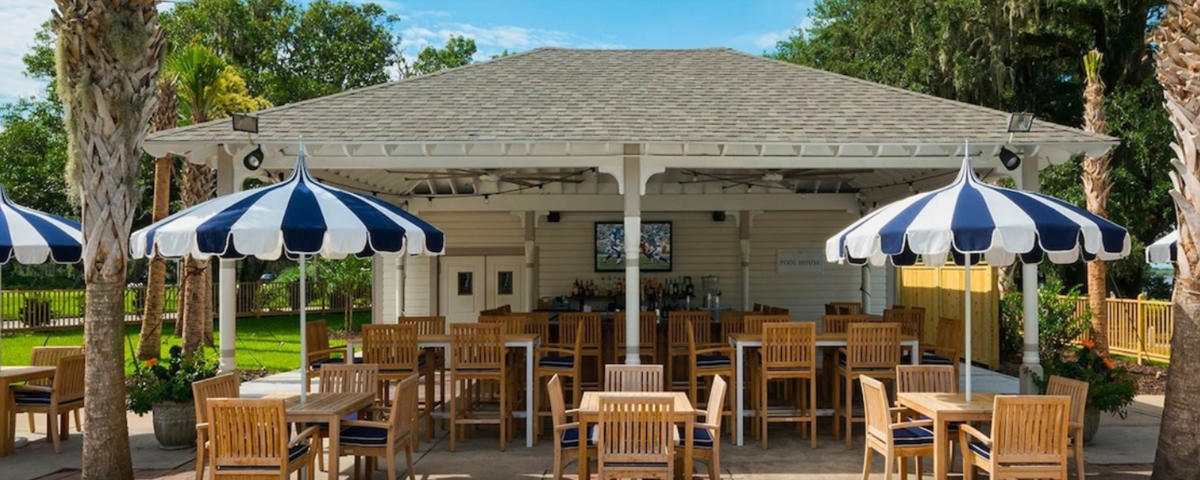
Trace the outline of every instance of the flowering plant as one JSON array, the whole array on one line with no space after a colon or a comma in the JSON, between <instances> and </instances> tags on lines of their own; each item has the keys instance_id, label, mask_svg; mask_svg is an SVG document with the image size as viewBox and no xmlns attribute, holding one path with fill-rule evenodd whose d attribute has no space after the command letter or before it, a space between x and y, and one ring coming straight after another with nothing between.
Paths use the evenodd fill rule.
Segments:
<instances>
[{"instance_id":1,"label":"flowering plant","mask_svg":"<svg viewBox=\"0 0 1200 480\"><path fill-rule=\"evenodd\" d=\"M1126 369L1115 364L1112 359L1099 353L1091 339L1085 339L1068 355L1064 356L1058 361L1045 365L1046 378L1034 377L1041 391L1045 390L1049 375L1055 375L1080 380L1089 383L1087 405L1103 411L1119 415L1124 418L1127 413L1126 409L1132 402L1137 392L1137 383Z\"/></svg>"},{"instance_id":2,"label":"flowering plant","mask_svg":"<svg viewBox=\"0 0 1200 480\"><path fill-rule=\"evenodd\" d=\"M165 366L155 358L135 366L135 372L126 379L127 401L129 410L140 415L150 411L155 403L164 402L172 402L187 403L193 400L191 385L196 381L216 376L216 363L205 359L202 355L184 356L179 346L173 346L169 351L169 356Z\"/></svg>"}]
</instances>

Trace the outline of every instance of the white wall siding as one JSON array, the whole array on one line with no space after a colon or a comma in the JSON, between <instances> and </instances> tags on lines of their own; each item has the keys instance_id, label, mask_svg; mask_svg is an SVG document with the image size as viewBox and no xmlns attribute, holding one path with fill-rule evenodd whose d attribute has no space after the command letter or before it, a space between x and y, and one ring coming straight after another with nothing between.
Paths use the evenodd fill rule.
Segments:
<instances>
[{"instance_id":1,"label":"white wall siding","mask_svg":"<svg viewBox=\"0 0 1200 480\"><path fill-rule=\"evenodd\" d=\"M524 233L520 217L508 212L429 212L419 213L420 217L441 229L446 234L447 250L451 253L456 248L469 247L473 248L488 247L523 247Z\"/></svg>"}]
</instances>

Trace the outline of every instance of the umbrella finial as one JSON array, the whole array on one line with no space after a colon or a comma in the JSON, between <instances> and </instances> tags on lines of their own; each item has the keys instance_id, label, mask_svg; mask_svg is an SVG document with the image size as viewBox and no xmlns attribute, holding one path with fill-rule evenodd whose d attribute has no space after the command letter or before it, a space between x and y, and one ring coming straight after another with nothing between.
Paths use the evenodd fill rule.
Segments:
<instances>
[{"instance_id":1,"label":"umbrella finial","mask_svg":"<svg viewBox=\"0 0 1200 480\"><path fill-rule=\"evenodd\" d=\"M296 163L292 174L292 178L300 177L302 179L308 177L306 161L306 148L302 136L299 136L298 151Z\"/></svg>"},{"instance_id":2,"label":"umbrella finial","mask_svg":"<svg viewBox=\"0 0 1200 480\"><path fill-rule=\"evenodd\" d=\"M964 139L964 149L963 158L958 177L958 181L976 181L977 178L970 162L969 139Z\"/></svg>"}]
</instances>

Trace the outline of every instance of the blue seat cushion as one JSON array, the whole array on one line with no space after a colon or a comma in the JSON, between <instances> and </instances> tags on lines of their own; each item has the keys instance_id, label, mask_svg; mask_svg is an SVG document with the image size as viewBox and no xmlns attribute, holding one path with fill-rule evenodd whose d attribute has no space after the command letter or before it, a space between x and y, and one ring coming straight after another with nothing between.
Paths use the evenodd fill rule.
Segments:
<instances>
[{"instance_id":1,"label":"blue seat cushion","mask_svg":"<svg viewBox=\"0 0 1200 480\"><path fill-rule=\"evenodd\" d=\"M564 430L560 438L560 445L564 448L574 448L579 446L579 428ZM588 435L587 444L590 446L595 445L594 435L595 433L594 425L588 425Z\"/></svg>"},{"instance_id":2,"label":"blue seat cushion","mask_svg":"<svg viewBox=\"0 0 1200 480\"><path fill-rule=\"evenodd\" d=\"M984 443L976 442L969 442L968 447L972 453L980 456L985 459L990 459L990 447Z\"/></svg>"},{"instance_id":3,"label":"blue seat cushion","mask_svg":"<svg viewBox=\"0 0 1200 480\"><path fill-rule=\"evenodd\" d=\"M934 434L931 430L920 427L908 427L893 430L893 439L896 446L915 446L932 445L934 440Z\"/></svg>"},{"instance_id":4,"label":"blue seat cushion","mask_svg":"<svg viewBox=\"0 0 1200 480\"><path fill-rule=\"evenodd\" d=\"M340 443L347 445L358 446L382 446L386 445L388 431L386 428L363 426L350 426L342 429L340 433Z\"/></svg>"},{"instance_id":5,"label":"blue seat cushion","mask_svg":"<svg viewBox=\"0 0 1200 480\"><path fill-rule=\"evenodd\" d=\"M339 358L330 357L317 360L310 362L310 368L315 370L321 368L325 364L343 364L345 359Z\"/></svg>"},{"instance_id":6,"label":"blue seat cushion","mask_svg":"<svg viewBox=\"0 0 1200 480\"><path fill-rule=\"evenodd\" d=\"M711 431L705 428L695 427L693 429L693 446L696 448L704 448L709 449L713 448L714 440L712 436ZM679 439L680 443L685 439Z\"/></svg>"},{"instance_id":7,"label":"blue seat cushion","mask_svg":"<svg viewBox=\"0 0 1200 480\"><path fill-rule=\"evenodd\" d=\"M288 453L288 464L303 456L308 452L310 448L308 444L299 444L289 448ZM275 466L263 465L259 465L255 466L251 465L227 465L217 467L218 470L276 470Z\"/></svg>"},{"instance_id":8,"label":"blue seat cushion","mask_svg":"<svg viewBox=\"0 0 1200 480\"><path fill-rule=\"evenodd\" d=\"M574 357L566 356L551 355L549 356L543 357L538 360L538 366L543 367L572 368L574 364Z\"/></svg>"},{"instance_id":9,"label":"blue seat cushion","mask_svg":"<svg viewBox=\"0 0 1200 480\"><path fill-rule=\"evenodd\" d=\"M953 361L945 357L943 357L931 352L924 352L920 358L920 364L929 365L954 365ZM908 364L912 363L910 354L906 353L902 356L901 363Z\"/></svg>"},{"instance_id":10,"label":"blue seat cushion","mask_svg":"<svg viewBox=\"0 0 1200 480\"><path fill-rule=\"evenodd\" d=\"M731 365L731 360L728 356L717 354L710 355L698 355L696 361L696 367L712 367L727 366Z\"/></svg>"},{"instance_id":11,"label":"blue seat cushion","mask_svg":"<svg viewBox=\"0 0 1200 480\"><path fill-rule=\"evenodd\" d=\"M51 400L51 393L47 392L31 390L20 390L18 389L13 391L14 402L19 405L21 404L28 405L49 405Z\"/></svg>"}]
</instances>

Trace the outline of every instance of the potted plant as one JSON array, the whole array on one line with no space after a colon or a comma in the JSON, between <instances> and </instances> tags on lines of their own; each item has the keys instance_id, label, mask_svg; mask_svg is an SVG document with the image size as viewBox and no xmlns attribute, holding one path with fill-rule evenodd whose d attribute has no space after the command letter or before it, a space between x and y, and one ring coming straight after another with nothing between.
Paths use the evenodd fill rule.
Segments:
<instances>
[{"instance_id":1,"label":"potted plant","mask_svg":"<svg viewBox=\"0 0 1200 480\"><path fill-rule=\"evenodd\" d=\"M1089 445L1098 430L1101 412L1106 412L1126 418L1127 408L1132 402L1137 392L1137 382L1124 368L1115 364L1112 359L1099 353L1090 339L1086 339L1057 361L1046 365L1046 378L1034 377L1039 388L1044 392L1050 374L1083 381L1089 384L1087 403L1084 417L1083 442Z\"/></svg>"},{"instance_id":2,"label":"potted plant","mask_svg":"<svg viewBox=\"0 0 1200 480\"><path fill-rule=\"evenodd\" d=\"M169 351L169 358L165 365L155 359L151 359L140 365L136 365L134 373L127 378L128 409L140 416L152 411L154 434L161 447L165 449L179 449L193 446L196 438L192 383L216 375L216 363L205 359L200 355L184 357L180 346L172 346Z\"/></svg>"}]
</instances>

